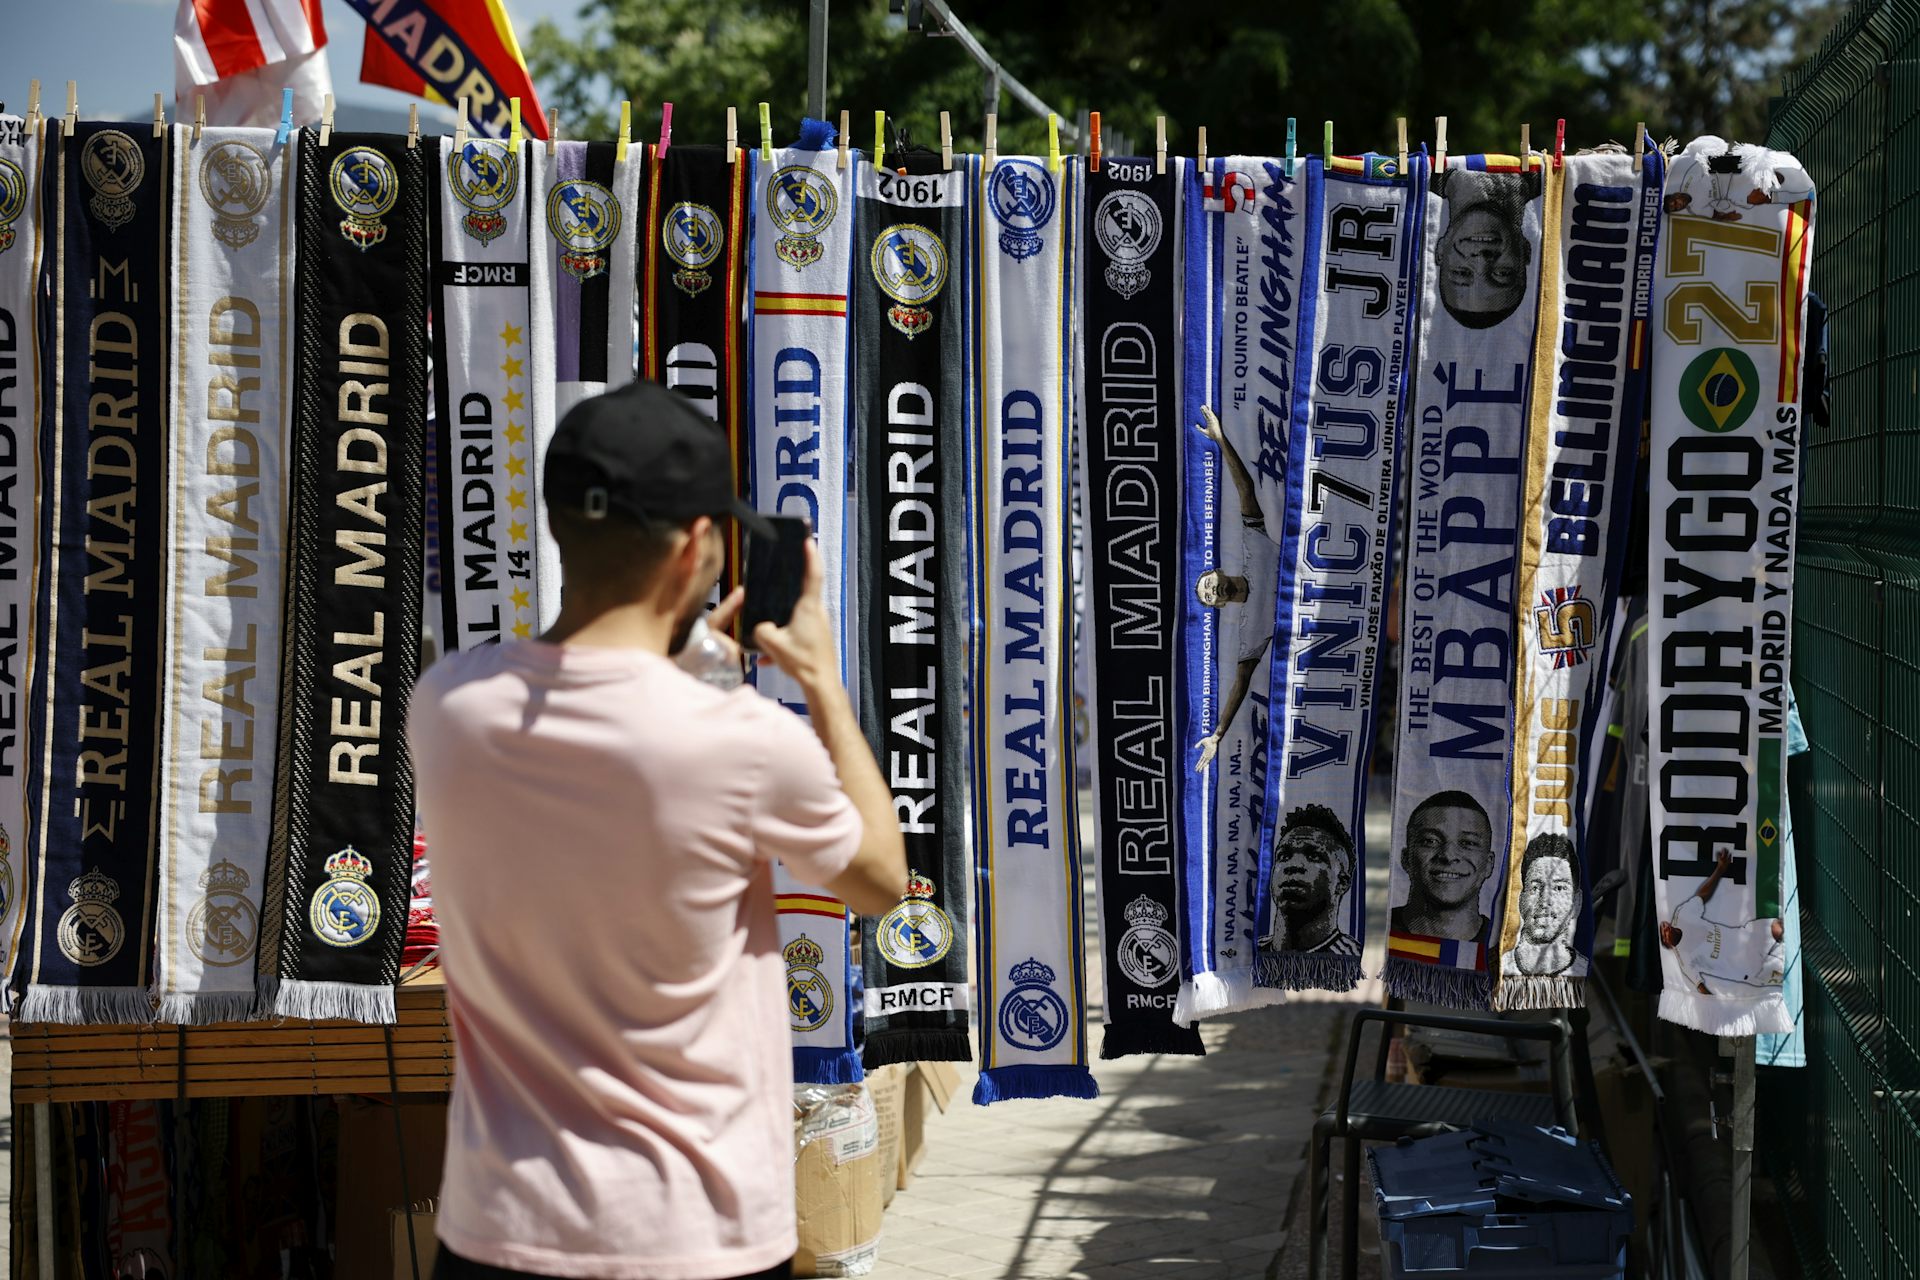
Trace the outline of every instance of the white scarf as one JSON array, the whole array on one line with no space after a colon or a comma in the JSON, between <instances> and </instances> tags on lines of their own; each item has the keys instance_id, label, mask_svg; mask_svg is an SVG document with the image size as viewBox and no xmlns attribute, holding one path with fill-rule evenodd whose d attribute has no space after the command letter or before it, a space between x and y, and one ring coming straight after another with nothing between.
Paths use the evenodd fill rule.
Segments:
<instances>
[{"instance_id":1,"label":"white scarf","mask_svg":"<svg viewBox=\"0 0 1920 1280\"><path fill-rule=\"evenodd\" d=\"M157 907L159 1021L201 1023L245 1018L254 1004L254 961L273 818L281 655L292 324L294 147L267 129L226 128L173 127L173 394L170 406L166 559L166 648L159 885Z\"/></svg>"},{"instance_id":2,"label":"white scarf","mask_svg":"<svg viewBox=\"0 0 1920 1280\"><path fill-rule=\"evenodd\" d=\"M1782 991L1780 894L1795 514L1800 454L1799 382L1814 212L1814 184L1792 156L1702 136L1675 159L1668 175L1653 296L1652 429L1650 500L1650 796L1657 915L1661 925L1662 1017L1710 1034L1740 1036L1793 1029Z\"/></svg>"}]
</instances>

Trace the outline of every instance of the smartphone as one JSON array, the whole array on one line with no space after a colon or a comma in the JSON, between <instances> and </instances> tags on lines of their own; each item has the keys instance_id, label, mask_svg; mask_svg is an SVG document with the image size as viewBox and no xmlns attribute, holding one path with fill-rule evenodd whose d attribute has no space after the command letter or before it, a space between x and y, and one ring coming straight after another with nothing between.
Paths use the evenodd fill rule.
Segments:
<instances>
[{"instance_id":1,"label":"smartphone","mask_svg":"<svg viewBox=\"0 0 1920 1280\"><path fill-rule=\"evenodd\" d=\"M740 636L743 647L753 649L753 632L762 621L778 626L788 625L804 588L806 568L806 546L812 534L808 520L798 517L770 516L767 521L775 528L773 536L749 535L745 567L745 598L742 606Z\"/></svg>"}]
</instances>

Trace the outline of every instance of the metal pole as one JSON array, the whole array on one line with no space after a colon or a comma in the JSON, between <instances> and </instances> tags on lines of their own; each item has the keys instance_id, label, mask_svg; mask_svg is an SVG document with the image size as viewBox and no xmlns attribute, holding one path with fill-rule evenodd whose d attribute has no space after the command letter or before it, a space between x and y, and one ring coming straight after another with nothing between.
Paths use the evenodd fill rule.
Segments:
<instances>
[{"instance_id":1,"label":"metal pole","mask_svg":"<svg viewBox=\"0 0 1920 1280\"><path fill-rule=\"evenodd\" d=\"M828 0L810 0L807 113L815 119L823 120L827 119L826 90L828 31Z\"/></svg>"},{"instance_id":2,"label":"metal pole","mask_svg":"<svg viewBox=\"0 0 1920 1280\"><path fill-rule=\"evenodd\" d=\"M1749 1280L1751 1240L1751 1191L1754 1139L1756 1043L1753 1035L1729 1039L1734 1060L1733 1093L1730 1230L1732 1249L1728 1280Z\"/></svg>"},{"instance_id":3,"label":"metal pole","mask_svg":"<svg viewBox=\"0 0 1920 1280\"><path fill-rule=\"evenodd\" d=\"M942 0L924 0L926 11L937 19L945 32L953 37L988 74L989 112L997 112L998 89L1003 85L1015 100L1042 119L1057 112L998 64ZM1079 131L1064 119L1059 126L1063 145L1077 145L1081 138Z\"/></svg>"},{"instance_id":4,"label":"metal pole","mask_svg":"<svg viewBox=\"0 0 1920 1280\"><path fill-rule=\"evenodd\" d=\"M986 77L984 99L984 115L998 115L1001 81L998 63L989 63L986 68ZM985 123L983 115L983 128Z\"/></svg>"}]
</instances>

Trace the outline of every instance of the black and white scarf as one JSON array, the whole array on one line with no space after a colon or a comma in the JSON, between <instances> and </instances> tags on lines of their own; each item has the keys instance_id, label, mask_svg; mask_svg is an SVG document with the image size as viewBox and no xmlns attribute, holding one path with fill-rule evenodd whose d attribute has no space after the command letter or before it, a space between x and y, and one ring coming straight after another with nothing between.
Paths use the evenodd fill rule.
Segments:
<instances>
[{"instance_id":1,"label":"black and white scarf","mask_svg":"<svg viewBox=\"0 0 1920 1280\"><path fill-rule=\"evenodd\" d=\"M36 815L30 857L35 873L23 1022L145 1022L151 1017L152 933L161 735L165 484L169 153L150 130L81 124L66 138L55 124L48 131L42 189L44 247L40 280L42 353L41 518L30 739L29 806Z\"/></svg>"},{"instance_id":2,"label":"black and white scarf","mask_svg":"<svg viewBox=\"0 0 1920 1280\"><path fill-rule=\"evenodd\" d=\"M892 790L911 868L907 894L890 912L861 922L869 1067L911 1060L969 1060L969 916L964 704L966 501L965 409L973 354L967 326L968 225L973 179L970 164L943 171L937 157L904 156L904 174L860 161L854 224L856 484L860 555L856 569L861 720Z\"/></svg>"},{"instance_id":3,"label":"black and white scarf","mask_svg":"<svg viewBox=\"0 0 1920 1280\"><path fill-rule=\"evenodd\" d=\"M1179 718L1178 627L1181 499L1179 254L1181 181L1190 161L1176 157L1165 174L1156 174L1153 160L1110 159L1085 179L1082 292L1082 447L1088 581L1081 642L1088 652L1094 823L1102 954L1105 964L1103 1058L1155 1052L1202 1053L1198 1029L1171 1021L1181 976L1177 921L1181 895L1179 806L1184 727Z\"/></svg>"},{"instance_id":4,"label":"black and white scarf","mask_svg":"<svg viewBox=\"0 0 1920 1280\"><path fill-rule=\"evenodd\" d=\"M269 935L263 939L260 979L263 1008L281 1016L391 1022L409 904L414 826L413 774L403 731L420 655L428 286L428 187L435 165L431 148L408 148L401 136L335 133L326 147L305 129L297 158L297 336L294 362L289 545L279 790L281 816L269 860Z\"/></svg>"}]
</instances>

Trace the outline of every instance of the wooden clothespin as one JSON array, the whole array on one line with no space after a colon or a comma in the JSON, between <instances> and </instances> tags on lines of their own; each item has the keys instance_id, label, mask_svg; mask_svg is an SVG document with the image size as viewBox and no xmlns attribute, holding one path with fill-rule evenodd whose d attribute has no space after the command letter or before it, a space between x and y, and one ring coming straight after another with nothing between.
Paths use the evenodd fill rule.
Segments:
<instances>
[{"instance_id":1,"label":"wooden clothespin","mask_svg":"<svg viewBox=\"0 0 1920 1280\"><path fill-rule=\"evenodd\" d=\"M1286 140L1286 149L1284 165L1287 178L1292 179L1295 173L1295 157L1297 141L1296 136L1296 119L1290 116L1287 121Z\"/></svg>"},{"instance_id":2,"label":"wooden clothespin","mask_svg":"<svg viewBox=\"0 0 1920 1280\"><path fill-rule=\"evenodd\" d=\"M1555 141L1553 155L1553 163L1556 170L1563 167L1566 122L1564 118L1559 118L1556 123Z\"/></svg>"},{"instance_id":3,"label":"wooden clothespin","mask_svg":"<svg viewBox=\"0 0 1920 1280\"><path fill-rule=\"evenodd\" d=\"M326 94L323 98L323 107L322 118L318 140L319 145L324 147L330 144L334 115L334 99L332 94Z\"/></svg>"},{"instance_id":4,"label":"wooden clothespin","mask_svg":"<svg viewBox=\"0 0 1920 1280\"><path fill-rule=\"evenodd\" d=\"M162 94L156 93L154 99L153 134L155 138L164 137L166 132L166 119Z\"/></svg>"},{"instance_id":5,"label":"wooden clothespin","mask_svg":"<svg viewBox=\"0 0 1920 1280\"><path fill-rule=\"evenodd\" d=\"M735 163L737 158L737 111L735 107L729 106L727 110L727 117L725 151L728 164Z\"/></svg>"},{"instance_id":6,"label":"wooden clothespin","mask_svg":"<svg viewBox=\"0 0 1920 1280\"><path fill-rule=\"evenodd\" d=\"M1326 172L1331 172L1333 167L1333 126L1331 121L1325 121L1323 127L1323 166Z\"/></svg>"},{"instance_id":7,"label":"wooden clothespin","mask_svg":"<svg viewBox=\"0 0 1920 1280\"><path fill-rule=\"evenodd\" d=\"M1446 162L1447 146L1447 116L1438 116L1435 120L1435 156L1434 167L1436 171L1444 171Z\"/></svg>"},{"instance_id":8,"label":"wooden clothespin","mask_svg":"<svg viewBox=\"0 0 1920 1280\"><path fill-rule=\"evenodd\" d=\"M757 103L761 137L760 157L764 162L771 163L773 158L772 137L770 119L770 104L763 101Z\"/></svg>"},{"instance_id":9,"label":"wooden clothespin","mask_svg":"<svg viewBox=\"0 0 1920 1280\"><path fill-rule=\"evenodd\" d=\"M1521 129L1520 154L1521 170L1526 173L1531 170L1531 145L1530 124L1522 124Z\"/></svg>"},{"instance_id":10,"label":"wooden clothespin","mask_svg":"<svg viewBox=\"0 0 1920 1280\"><path fill-rule=\"evenodd\" d=\"M1090 172L1099 173L1101 160L1101 135L1100 112L1094 111L1089 113L1089 145L1088 166Z\"/></svg>"},{"instance_id":11,"label":"wooden clothespin","mask_svg":"<svg viewBox=\"0 0 1920 1280\"><path fill-rule=\"evenodd\" d=\"M997 113L987 113L985 128L983 166L986 170L993 170L997 156Z\"/></svg>"},{"instance_id":12,"label":"wooden clothespin","mask_svg":"<svg viewBox=\"0 0 1920 1280\"><path fill-rule=\"evenodd\" d=\"M453 153L457 157L463 154L469 137L468 121L470 106L470 98L461 95L457 101L458 116L454 136Z\"/></svg>"},{"instance_id":13,"label":"wooden clothespin","mask_svg":"<svg viewBox=\"0 0 1920 1280\"><path fill-rule=\"evenodd\" d=\"M874 115L874 133L873 162L876 167L881 167L884 163L884 132L886 113L882 110L875 110Z\"/></svg>"},{"instance_id":14,"label":"wooden clothespin","mask_svg":"<svg viewBox=\"0 0 1920 1280\"><path fill-rule=\"evenodd\" d=\"M1206 126L1199 126L1197 130L1197 159L1199 168L1204 172L1208 163L1208 142Z\"/></svg>"},{"instance_id":15,"label":"wooden clothespin","mask_svg":"<svg viewBox=\"0 0 1920 1280\"><path fill-rule=\"evenodd\" d=\"M282 112L276 129L275 146L284 146L290 138L293 128L294 89L284 87L282 95ZM466 100L462 98L461 103L463 118Z\"/></svg>"},{"instance_id":16,"label":"wooden clothespin","mask_svg":"<svg viewBox=\"0 0 1920 1280\"><path fill-rule=\"evenodd\" d=\"M623 100L620 105L620 116L618 133L616 141L616 163L623 163L627 158L629 150L631 126L631 100Z\"/></svg>"},{"instance_id":17,"label":"wooden clothespin","mask_svg":"<svg viewBox=\"0 0 1920 1280\"><path fill-rule=\"evenodd\" d=\"M409 125L407 139L407 150L417 149L420 137L418 108L417 103L409 103Z\"/></svg>"},{"instance_id":18,"label":"wooden clothespin","mask_svg":"<svg viewBox=\"0 0 1920 1280\"><path fill-rule=\"evenodd\" d=\"M1643 169L1646 147L1646 127L1643 121L1636 124L1634 151L1635 166L1636 170Z\"/></svg>"},{"instance_id":19,"label":"wooden clothespin","mask_svg":"<svg viewBox=\"0 0 1920 1280\"><path fill-rule=\"evenodd\" d=\"M1405 117L1397 117L1397 134L1398 168L1395 176L1404 176L1408 173L1409 163L1408 134L1407 121Z\"/></svg>"},{"instance_id":20,"label":"wooden clothespin","mask_svg":"<svg viewBox=\"0 0 1920 1280\"><path fill-rule=\"evenodd\" d=\"M547 132L545 143L548 156L552 157L556 152L559 128L557 108L549 108L547 112Z\"/></svg>"},{"instance_id":21,"label":"wooden clothespin","mask_svg":"<svg viewBox=\"0 0 1920 1280\"><path fill-rule=\"evenodd\" d=\"M509 100L510 119L509 124L509 141L512 151L517 155L524 136L521 115L521 106L519 97L514 97Z\"/></svg>"},{"instance_id":22,"label":"wooden clothespin","mask_svg":"<svg viewBox=\"0 0 1920 1280\"><path fill-rule=\"evenodd\" d=\"M25 118L27 127L30 134L37 134L41 116L40 110L41 82L36 79L30 81L29 97L27 114Z\"/></svg>"},{"instance_id":23,"label":"wooden clothespin","mask_svg":"<svg viewBox=\"0 0 1920 1280\"><path fill-rule=\"evenodd\" d=\"M1166 119L1164 115L1156 116L1156 175L1164 175L1166 171L1166 157L1167 153L1166 136Z\"/></svg>"},{"instance_id":24,"label":"wooden clothespin","mask_svg":"<svg viewBox=\"0 0 1920 1280\"><path fill-rule=\"evenodd\" d=\"M70 79L67 83L67 107L63 125L63 135L70 137L74 135L77 124L77 82Z\"/></svg>"},{"instance_id":25,"label":"wooden clothespin","mask_svg":"<svg viewBox=\"0 0 1920 1280\"><path fill-rule=\"evenodd\" d=\"M836 141L838 154L837 167L842 170L847 169L849 162L850 111L842 109L839 116L839 128Z\"/></svg>"},{"instance_id":26,"label":"wooden clothespin","mask_svg":"<svg viewBox=\"0 0 1920 1280\"><path fill-rule=\"evenodd\" d=\"M1061 155L1059 147L1059 123L1057 114L1048 114L1048 169L1050 173L1059 173L1061 169Z\"/></svg>"},{"instance_id":27,"label":"wooden clothespin","mask_svg":"<svg viewBox=\"0 0 1920 1280\"><path fill-rule=\"evenodd\" d=\"M200 142L205 123L205 102L203 94L195 94L195 118L192 130L192 141L196 145Z\"/></svg>"},{"instance_id":28,"label":"wooden clothespin","mask_svg":"<svg viewBox=\"0 0 1920 1280\"><path fill-rule=\"evenodd\" d=\"M952 171L952 141L949 111L941 111L940 116L942 166L944 171Z\"/></svg>"},{"instance_id":29,"label":"wooden clothespin","mask_svg":"<svg viewBox=\"0 0 1920 1280\"><path fill-rule=\"evenodd\" d=\"M664 156L669 148L671 137L671 126L673 110L673 102L663 102L660 132L656 148L656 158Z\"/></svg>"}]
</instances>

